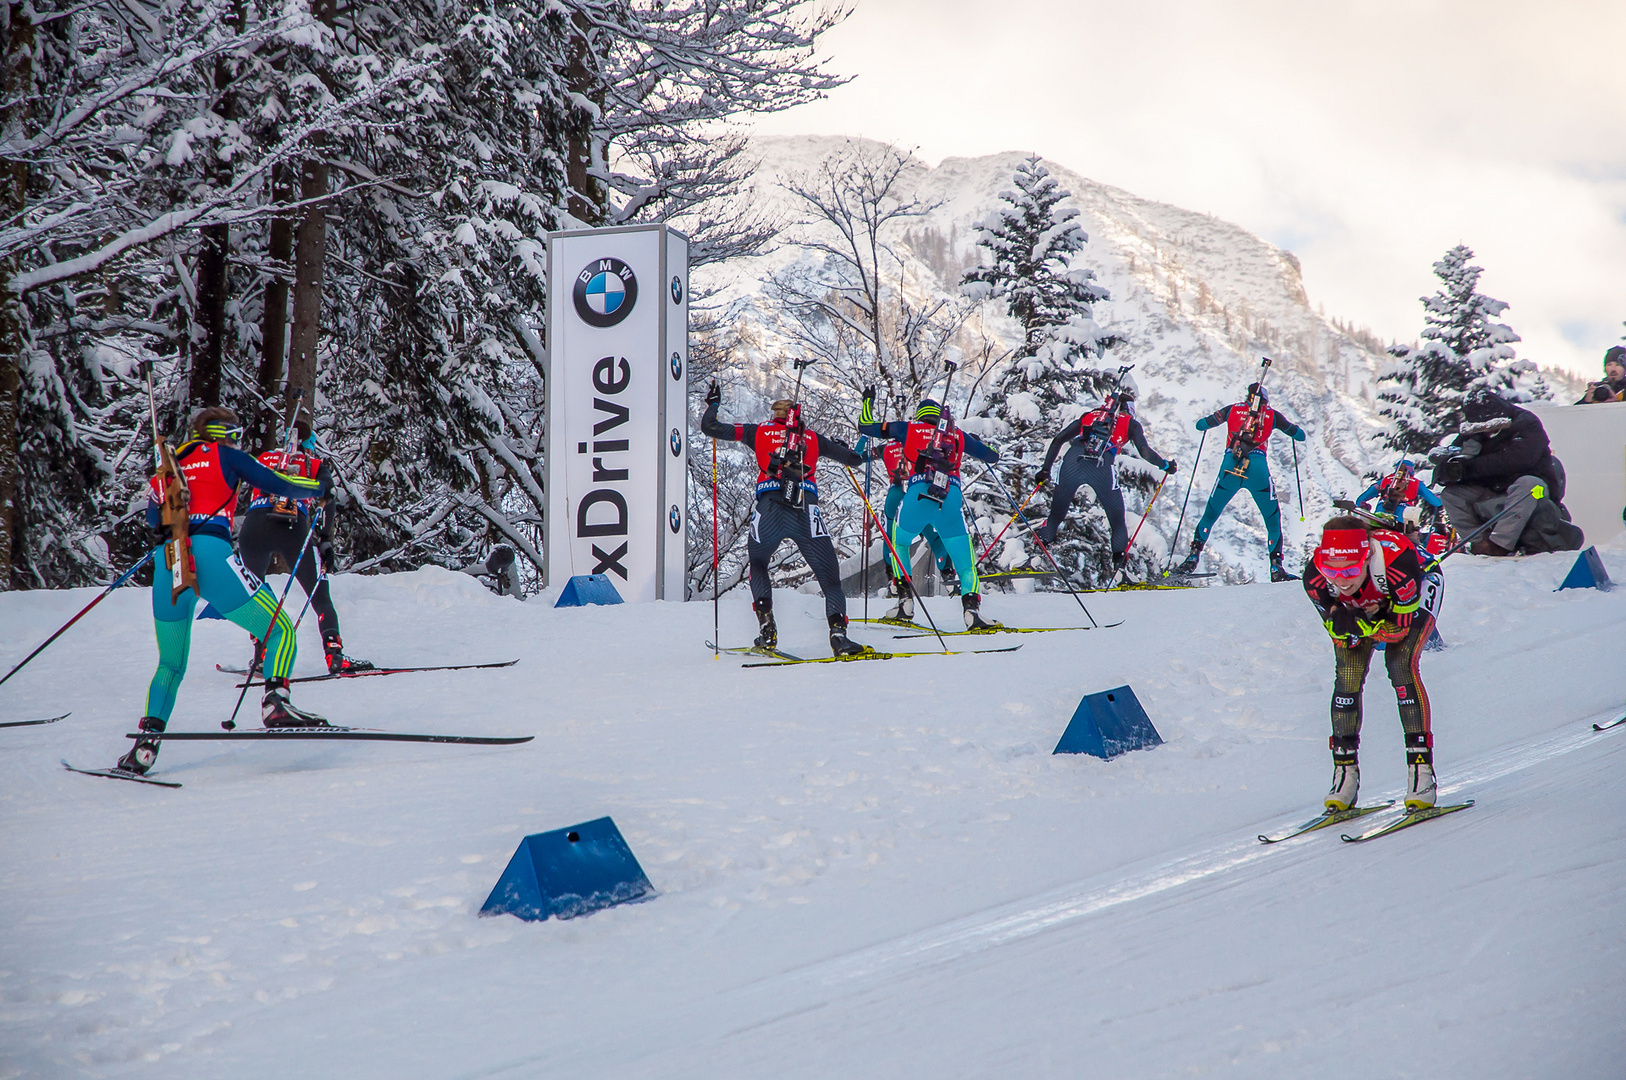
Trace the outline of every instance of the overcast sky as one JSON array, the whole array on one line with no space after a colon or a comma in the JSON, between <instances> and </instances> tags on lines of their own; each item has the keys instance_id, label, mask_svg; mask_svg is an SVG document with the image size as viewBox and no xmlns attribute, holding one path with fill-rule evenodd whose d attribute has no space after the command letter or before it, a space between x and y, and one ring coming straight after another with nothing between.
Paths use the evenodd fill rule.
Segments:
<instances>
[{"instance_id":1,"label":"overcast sky","mask_svg":"<svg viewBox=\"0 0 1626 1080\"><path fill-rule=\"evenodd\" d=\"M1413 341L1422 327L1420 296L1435 290L1431 266L1451 245L1468 243L1484 270L1480 290L1512 305L1503 317L1523 338L1518 355L1598 377L1602 352L1626 330L1626 1L1514 3L1509 0L1365 0L1355 3L1260 0L856 0L856 10L822 45L832 70L857 77L825 100L757 121L757 133L863 135L910 148L927 161L1013 150L1035 151L1097 181L1235 222L1300 256L1312 302L1390 338Z\"/></svg>"}]
</instances>

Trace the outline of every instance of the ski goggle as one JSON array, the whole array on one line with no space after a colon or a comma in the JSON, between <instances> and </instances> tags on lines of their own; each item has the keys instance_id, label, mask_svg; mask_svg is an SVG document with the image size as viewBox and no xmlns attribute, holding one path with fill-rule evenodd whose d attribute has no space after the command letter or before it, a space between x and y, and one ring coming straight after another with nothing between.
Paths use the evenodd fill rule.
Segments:
<instances>
[{"instance_id":1,"label":"ski goggle","mask_svg":"<svg viewBox=\"0 0 1626 1080\"><path fill-rule=\"evenodd\" d=\"M245 429L241 424L235 425L220 422L211 422L204 426L203 433L209 440L239 442L243 436Z\"/></svg>"},{"instance_id":2,"label":"ski goggle","mask_svg":"<svg viewBox=\"0 0 1626 1080\"><path fill-rule=\"evenodd\" d=\"M1318 560L1315 564L1322 574L1329 580L1350 581L1358 579L1366 570L1365 562L1358 562L1345 565L1332 565L1326 562Z\"/></svg>"}]
</instances>

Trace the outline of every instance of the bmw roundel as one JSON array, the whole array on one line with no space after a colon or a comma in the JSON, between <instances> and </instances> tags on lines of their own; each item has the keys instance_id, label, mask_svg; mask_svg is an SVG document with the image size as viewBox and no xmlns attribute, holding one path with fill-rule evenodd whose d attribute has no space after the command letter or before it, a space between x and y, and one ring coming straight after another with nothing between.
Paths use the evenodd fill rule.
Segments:
<instances>
[{"instance_id":1,"label":"bmw roundel","mask_svg":"<svg viewBox=\"0 0 1626 1080\"><path fill-rule=\"evenodd\" d=\"M679 533L682 521L679 507L674 504L671 508L669 514L669 525L673 533Z\"/></svg>"},{"instance_id":2,"label":"bmw roundel","mask_svg":"<svg viewBox=\"0 0 1626 1080\"><path fill-rule=\"evenodd\" d=\"M576 312L583 321L594 327L604 328L616 325L629 315L637 300L637 280L630 266L616 258L601 258L593 261L577 275L573 287L573 301Z\"/></svg>"},{"instance_id":3,"label":"bmw roundel","mask_svg":"<svg viewBox=\"0 0 1626 1080\"><path fill-rule=\"evenodd\" d=\"M682 282L679 276L675 275L671 278L670 288L671 296L674 303L681 304L683 297L683 287Z\"/></svg>"},{"instance_id":4,"label":"bmw roundel","mask_svg":"<svg viewBox=\"0 0 1626 1080\"><path fill-rule=\"evenodd\" d=\"M670 443L671 451L674 456L680 456L682 449L682 438L679 429L674 427L670 434Z\"/></svg>"},{"instance_id":5,"label":"bmw roundel","mask_svg":"<svg viewBox=\"0 0 1626 1080\"><path fill-rule=\"evenodd\" d=\"M682 360L679 352L675 351L671 354L670 365L671 374L674 379L681 379L682 375Z\"/></svg>"}]
</instances>

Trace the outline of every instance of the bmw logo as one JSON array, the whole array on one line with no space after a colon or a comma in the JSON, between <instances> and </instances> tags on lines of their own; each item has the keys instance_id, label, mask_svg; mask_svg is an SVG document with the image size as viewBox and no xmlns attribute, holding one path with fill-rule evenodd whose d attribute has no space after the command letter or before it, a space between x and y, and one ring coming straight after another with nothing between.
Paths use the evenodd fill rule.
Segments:
<instances>
[{"instance_id":1,"label":"bmw logo","mask_svg":"<svg viewBox=\"0 0 1626 1080\"><path fill-rule=\"evenodd\" d=\"M632 311L637 299L637 280L631 268L619 259L605 258L593 261L577 275L573 287L573 301L576 312L583 321L594 327L605 328L617 325Z\"/></svg>"},{"instance_id":2,"label":"bmw logo","mask_svg":"<svg viewBox=\"0 0 1626 1080\"><path fill-rule=\"evenodd\" d=\"M682 360L679 352L675 351L671 354L670 366L671 374L674 379L681 379L682 375Z\"/></svg>"},{"instance_id":3,"label":"bmw logo","mask_svg":"<svg viewBox=\"0 0 1626 1080\"><path fill-rule=\"evenodd\" d=\"M680 531L682 521L679 507L674 504L671 508L669 514L669 524L673 534Z\"/></svg>"},{"instance_id":4,"label":"bmw logo","mask_svg":"<svg viewBox=\"0 0 1626 1080\"><path fill-rule=\"evenodd\" d=\"M673 428L670 435L670 442L671 450L674 456L680 456L682 448L682 441L679 429Z\"/></svg>"},{"instance_id":5,"label":"bmw logo","mask_svg":"<svg viewBox=\"0 0 1626 1080\"><path fill-rule=\"evenodd\" d=\"M675 304L681 304L683 299L683 287L682 282L679 276L674 275L671 280L670 289L672 299Z\"/></svg>"}]
</instances>

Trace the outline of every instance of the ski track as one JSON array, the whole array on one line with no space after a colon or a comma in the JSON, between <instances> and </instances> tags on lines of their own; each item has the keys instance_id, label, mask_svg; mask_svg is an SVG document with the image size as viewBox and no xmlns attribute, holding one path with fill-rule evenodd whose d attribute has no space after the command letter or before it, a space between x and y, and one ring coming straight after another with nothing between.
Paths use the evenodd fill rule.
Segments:
<instances>
[{"instance_id":1,"label":"ski track","mask_svg":"<svg viewBox=\"0 0 1626 1080\"><path fill-rule=\"evenodd\" d=\"M1130 620L1114 631L1025 635L1021 652L916 665L850 664L748 672L698 646L712 628L707 604L551 611L548 596L521 605L439 571L334 582L348 637L369 660L522 659L517 668L316 684L296 698L341 721L404 731L538 736L522 748L175 743L154 775L187 784L180 792L71 776L55 762L102 767L124 749L153 662L145 592L122 591L4 688L2 720L74 713L60 724L0 731L0 921L16 929L0 939L0 1076L344 1077L1078 1075L1135 1077L1329 1075L1511 1077L1607 1074L1608 1048L1625 1045L1626 941L1617 928L1626 846L1610 806L1626 732L1592 732L1626 700L1616 661L1626 593L1552 592L1573 557L1453 561L1441 631L1451 647L1423 661L1435 713L1443 796L1475 795L1474 810L1353 848L1327 831L1268 848L1253 837L1304 820L1324 789L1330 649L1298 587L1261 585L1090 598L1096 618ZM473 917L520 836L612 813L659 892L655 899L560 924ZM1110 762L1049 756L1081 693L1131 683L1167 741ZM211 730L238 694L211 663L247 659L241 632L200 622L175 727ZM1393 700L1379 664L1367 684L1362 794L1375 802L1404 778ZM86 600L84 591L0 595L0 668L15 662ZM984 606L1012 624L1071 625L1078 611L1067 595L994 596ZM819 598L788 594L778 604L787 649L815 656L825 632ZM723 641L750 639L751 612L724 601ZM1626 552L1607 551L1610 572L1626 578ZM311 636L297 670L321 669Z\"/></svg>"}]
</instances>

